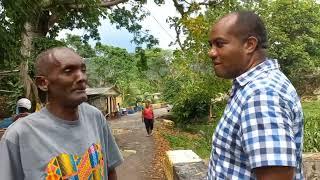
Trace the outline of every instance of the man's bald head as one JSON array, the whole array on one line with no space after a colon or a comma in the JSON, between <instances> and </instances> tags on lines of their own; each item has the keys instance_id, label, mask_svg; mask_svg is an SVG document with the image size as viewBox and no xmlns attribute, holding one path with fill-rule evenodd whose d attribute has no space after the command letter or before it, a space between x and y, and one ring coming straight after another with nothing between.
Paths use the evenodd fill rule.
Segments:
<instances>
[{"instance_id":1,"label":"man's bald head","mask_svg":"<svg viewBox=\"0 0 320 180\"><path fill-rule=\"evenodd\" d=\"M77 55L77 54L73 49L65 47L56 47L47 50L41 53L37 56L35 64L36 76L47 76L51 69L53 69L53 67L59 63L57 60L63 58L63 55L67 53L69 53Z\"/></svg>"},{"instance_id":2,"label":"man's bald head","mask_svg":"<svg viewBox=\"0 0 320 180\"><path fill-rule=\"evenodd\" d=\"M240 40L245 41L251 36L255 37L258 41L257 46L257 48L267 49L268 46L267 33L264 23L260 17L256 14L254 12L248 11L237 11L239 12L234 12L226 15L221 18L217 23L233 23L232 34L233 34L240 39Z\"/></svg>"}]
</instances>

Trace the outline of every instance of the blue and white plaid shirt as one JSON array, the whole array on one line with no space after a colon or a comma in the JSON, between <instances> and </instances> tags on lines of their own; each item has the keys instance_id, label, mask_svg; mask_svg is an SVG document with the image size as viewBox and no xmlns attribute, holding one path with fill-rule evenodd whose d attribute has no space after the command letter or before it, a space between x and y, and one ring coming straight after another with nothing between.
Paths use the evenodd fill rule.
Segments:
<instances>
[{"instance_id":1,"label":"blue and white plaid shirt","mask_svg":"<svg viewBox=\"0 0 320 180\"><path fill-rule=\"evenodd\" d=\"M253 169L265 166L291 166L296 168L295 179L299 180L303 179L302 167L303 127L303 114L300 101L295 89L285 75L279 70L279 66L276 60L268 59L245 73L234 79L231 93L224 114L216 128L213 138L212 151L208 171L208 180L219 179L223 180L230 179L256 179Z\"/></svg>"}]
</instances>

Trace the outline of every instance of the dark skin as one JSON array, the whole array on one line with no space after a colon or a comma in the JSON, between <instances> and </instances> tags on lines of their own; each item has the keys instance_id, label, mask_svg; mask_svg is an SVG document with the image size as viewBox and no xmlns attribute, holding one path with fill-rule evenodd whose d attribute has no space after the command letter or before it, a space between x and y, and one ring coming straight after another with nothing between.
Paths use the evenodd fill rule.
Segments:
<instances>
[{"instance_id":1,"label":"dark skin","mask_svg":"<svg viewBox=\"0 0 320 180\"><path fill-rule=\"evenodd\" d=\"M36 65L37 71L36 82L38 87L43 91L47 92L48 98L48 102L46 106L49 111L56 116L65 120L73 121L78 120L79 116L78 111L78 106L83 102L87 101L87 96L85 91L87 83L86 68L85 64L82 58L77 54L71 50L67 48L62 48L53 50L47 54L41 59L37 61ZM117 178L116 170L111 168L108 172L108 180L116 180Z\"/></svg>"},{"instance_id":2,"label":"dark skin","mask_svg":"<svg viewBox=\"0 0 320 180\"><path fill-rule=\"evenodd\" d=\"M67 120L78 120L78 105L87 100L87 96L85 92L87 80L86 72L86 68L83 59L78 55L71 50L66 48L67 49L61 49L54 51L46 57L48 59L38 63L39 69L47 69L47 72L38 72L42 73L36 77L36 81L38 86L42 91L46 91L48 95L48 100L47 107L49 111L58 117Z\"/></svg>"},{"instance_id":3,"label":"dark skin","mask_svg":"<svg viewBox=\"0 0 320 180\"><path fill-rule=\"evenodd\" d=\"M108 175L108 179L113 180L117 180L117 174L115 169L110 169Z\"/></svg>"},{"instance_id":4,"label":"dark skin","mask_svg":"<svg viewBox=\"0 0 320 180\"><path fill-rule=\"evenodd\" d=\"M266 58L264 49L259 49L257 45L258 43L257 38L252 36L244 41L235 35L236 28L235 23L237 19L237 14L230 14L219 21L213 26L209 36L209 43L211 47L208 53L209 57L212 59L215 72L217 76L227 79L233 79L237 77L261 63ZM254 174L255 173L258 180L292 180L294 175L294 167L280 166L267 166L253 169Z\"/></svg>"}]
</instances>

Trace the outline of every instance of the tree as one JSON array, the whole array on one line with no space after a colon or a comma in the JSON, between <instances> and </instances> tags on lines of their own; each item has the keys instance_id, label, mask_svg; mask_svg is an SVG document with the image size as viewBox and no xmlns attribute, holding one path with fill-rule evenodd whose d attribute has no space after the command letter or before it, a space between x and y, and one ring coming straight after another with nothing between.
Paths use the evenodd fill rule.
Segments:
<instances>
[{"instance_id":1,"label":"tree","mask_svg":"<svg viewBox=\"0 0 320 180\"><path fill-rule=\"evenodd\" d=\"M278 59L283 71L294 82L296 87L307 85L299 77L304 73L311 72L317 67L319 67L319 49L320 11L319 9L320 5L313 0L301 1L295 1L267 0L259 1L251 0L247 1L229 0L223 1L213 1L209 4L196 2L190 3L183 1L174 1L176 6L182 17L173 17L168 20L176 30L178 43L181 47L182 51L176 50L173 64L166 88L165 97L171 97L168 100L175 104L173 109L181 120L193 119L197 116L191 112L207 113L207 110L199 111L193 106L206 107L201 105L196 105L197 102L202 102L209 103L207 96L213 98L221 92L226 93L231 82L221 80L212 75L212 62L207 56L207 52L209 48L207 41L210 28L215 21L223 15L232 12L240 10L251 10L257 12L265 21L269 35L269 56ZM182 42L180 35L183 34L187 37ZM175 85L180 87L170 88ZM205 6L205 10L202 9L201 6ZM199 96L199 93L204 96Z\"/></svg>"},{"instance_id":2,"label":"tree","mask_svg":"<svg viewBox=\"0 0 320 180\"><path fill-rule=\"evenodd\" d=\"M67 34L67 38L62 41L71 48L73 48L81 57L86 58L91 58L96 56L95 51L90 45L87 41L83 40L80 36Z\"/></svg>"},{"instance_id":3,"label":"tree","mask_svg":"<svg viewBox=\"0 0 320 180\"><path fill-rule=\"evenodd\" d=\"M32 59L34 51L33 41L38 38L41 39L45 38L51 40L55 38L60 30L65 29L83 28L89 33L83 36L84 40L91 38L99 40L99 36L97 28L100 25L99 18L109 18L111 22L117 24L117 27L123 27L127 28L129 32L133 33L134 37L133 41L138 44L147 43L149 48L152 44L156 44L159 42L151 35L141 33L142 27L138 23L148 14L140 8L147 1L142 1L112 0L108 1L104 0L100 1L96 0L84 0L80 1L72 0L43 0L39 1L33 0L2 0L0 6L0 15L2 28L0 32L2 37L7 36L8 38L1 42L1 49L4 53L2 61L8 61L5 57L10 57L13 55L21 55L16 58L10 58L9 62L14 61L20 64L21 81L25 88L25 93L28 97L32 96L31 90L36 91L29 75L29 69L30 63L35 59ZM3 48L6 42L14 42L7 48ZM160 4L164 1L157 0L156 3ZM130 11L125 4L130 4ZM15 67L13 62L11 67ZM8 34L5 32L14 32Z\"/></svg>"},{"instance_id":4,"label":"tree","mask_svg":"<svg viewBox=\"0 0 320 180\"><path fill-rule=\"evenodd\" d=\"M269 56L279 60L281 68L284 72L294 83L294 84L298 89L301 95L304 88L309 82L304 81L305 75L313 72L316 67L319 67L320 49L320 4L313 0L303 1L263 1L257 8L257 12L265 19L269 34Z\"/></svg>"}]
</instances>

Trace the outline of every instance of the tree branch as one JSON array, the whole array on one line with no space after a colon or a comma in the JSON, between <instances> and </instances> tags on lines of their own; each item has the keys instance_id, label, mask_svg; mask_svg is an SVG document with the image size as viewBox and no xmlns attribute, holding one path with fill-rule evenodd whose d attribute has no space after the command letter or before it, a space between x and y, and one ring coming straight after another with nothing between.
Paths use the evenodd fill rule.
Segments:
<instances>
[{"instance_id":1,"label":"tree branch","mask_svg":"<svg viewBox=\"0 0 320 180\"><path fill-rule=\"evenodd\" d=\"M129 1L127 0L101 0L100 8L101 7L110 8L110 7L123 3ZM81 9L85 7L87 5L81 4L66 4L67 9L68 8L75 9Z\"/></svg>"},{"instance_id":2,"label":"tree branch","mask_svg":"<svg viewBox=\"0 0 320 180\"><path fill-rule=\"evenodd\" d=\"M8 71L2 71L1 70L0 75L8 75L12 73L16 73L20 71L18 70L10 70Z\"/></svg>"},{"instance_id":3,"label":"tree branch","mask_svg":"<svg viewBox=\"0 0 320 180\"><path fill-rule=\"evenodd\" d=\"M174 4L174 5L179 13L181 14L181 16L182 18L184 14L185 14L183 5L178 3L178 1L176 0L172 0Z\"/></svg>"},{"instance_id":4,"label":"tree branch","mask_svg":"<svg viewBox=\"0 0 320 180\"><path fill-rule=\"evenodd\" d=\"M177 25L173 25L175 26L176 36L176 41L181 49L184 50L184 47L181 42L180 35L180 28L178 24L175 24Z\"/></svg>"},{"instance_id":5,"label":"tree branch","mask_svg":"<svg viewBox=\"0 0 320 180\"><path fill-rule=\"evenodd\" d=\"M127 0L114 0L112 1L102 0L101 5L101 7L109 7L122 3L129 1Z\"/></svg>"}]
</instances>

